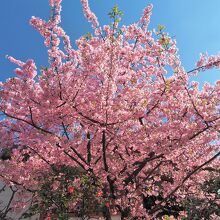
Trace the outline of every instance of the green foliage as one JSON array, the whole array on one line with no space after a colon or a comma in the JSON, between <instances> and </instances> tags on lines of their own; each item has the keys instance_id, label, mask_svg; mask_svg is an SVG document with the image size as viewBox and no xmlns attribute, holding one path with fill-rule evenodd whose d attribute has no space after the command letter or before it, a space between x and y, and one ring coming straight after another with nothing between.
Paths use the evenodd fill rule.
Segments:
<instances>
[{"instance_id":1,"label":"green foliage","mask_svg":"<svg viewBox=\"0 0 220 220\"><path fill-rule=\"evenodd\" d=\"M188 216L183 220L189 220L193 219L197 220L202 219L212 219L211 216L213 214L220 216L220 207L218 203L217 202L207 201L207 199L201 199L194 197L190 197L192 198L187 198L187 200L185 202L185 209Z\"/></svg>"},{"instance_id":2,"label":"green foliage","mask_svg":"<svg viewBox=\"0 0 220 220\"><path fill-rule=\"evenodd\" d=\"M112 20L113 18L115 22L119 22L121 20L119 19L122 15L123 17L123 12L119 10L118 6L116 5L115 4L113 8L112 8L111 12L108 13L108 15Z\"/></svg>"},{"instance_id":3,"label":"green foliage","mask_svg":"<svg viewBox=\"0 0 220 220\"><path fill-rule=\"evenodd\" d=\"M88 176L81 168L62 165L58 167L54 167L54 172L46 173L41 177L42 183L37 192L38 200L33 202L30 208L27 212L23 214L23 217L30 217L38 213L51 213L51 216L57 216L61 220L67 220L70 211L76 216L82 217L85 216L89 216L95 213L97 214L102 212L105 207L106 200L101 196L96 196L101 189L101 185L98 179L93 176ZM68 207L72 203L76 203L79 209L76 212L76 209L72 210ZM69 186L75 187L72 193L67 190ZM76 179L78 183L78 187L73 184ZM54 184L58 185L54 189Z\"/></svg>"},{"instance_id":4,"label":"green foliage","mask_svg":"<svg viewBox=\"0 0 220 220\"><path fill-rule=\"evenodd\" d=\"M218 195L218 191L220 188L220 178L219 174L217 176L211 175L209 179L205 181L203 185L201 185L201 191L206 195L205 198L201 198L194 196L187 197L185 201L184 202L185 209L187 213L187 217L183 219L186 220L196 219L194 220L207 219L214 220L212 217L213 214L220 217L220 203L219 205L220 196ZM220 173L219 172L219 171L220 170L214 172Z\"/></svg>"},{"instance_id":5,"label":"green foliage","mask_svg":"<svg viewBox=\"0 0 220 220\"><path fill-rule=\"evenodd\" d=\"M112 22L111 26L113 30L113 35L112 37L118 38L121 34L122 36L122 31L119 27L118 29L118 25L120 21L122 16L123 16L123 12L119 10L118 6L116 5L114 5L114 6L110 12L109 11L108 16L113 20L113 24ZM112 40L114 40L113 38Z\"/></svg>"},{"instance_id":6,"label":"green foliage","mask_svg":"<svg viewBox=\"0 0 220 220\"><path fill-rule=\"evenodd\" d=\"M207 179L201 187L202 190L208 193L212 193L214 194L218 193L218 191L220 188L220 175L219 175L220 173L219 171L217 171L219 174L218 173L219 177L217 178L215 178L213 177L208 180Z\"/></svg>"},{"instance_id":7,"label":"green foliage","mask_svg":"<svg viewBox=\"0 0 220 220\"><path fill-rule=\"evenodd\" d=\"M87 40L85 41L90 41L92 38L92 34L89 32L87 32L84 36L84 38Z\"/></svg>"},{"instance_id":8,"label":"green foliage","mask_svg":"<svg viewBox=\"0 0 220 220\"><path fill-rule=\"evenodd\" d=\"M158 33L159 32L162 32L166 27L163 25L159 24L157 28Z\"/></svg>"},{"instance_id":9,"label":"green foliage","mask_svg":"<svg viewBox=\"0 0 220 220\"><path fill-rule=\"evenodd\" d=\"M2 148L2 151L0 155L0 160L10 160L12 155L12 150L8 148L4 148L3 150Z\"/></svg>"},{"instance_id":10,"label":"green foliage","mask_svg":"<svg viewBox=\"0 0 220 220\"><path fill-rule=\"evenodd\" d=\"M170 38L167 33L164 32L164 31L166 27L163 25L159 24L156 31L156 34L158 38L158 42L162 45L165 50L168 49L169 49L170 45Z\"/></svg>"}]
</instances>

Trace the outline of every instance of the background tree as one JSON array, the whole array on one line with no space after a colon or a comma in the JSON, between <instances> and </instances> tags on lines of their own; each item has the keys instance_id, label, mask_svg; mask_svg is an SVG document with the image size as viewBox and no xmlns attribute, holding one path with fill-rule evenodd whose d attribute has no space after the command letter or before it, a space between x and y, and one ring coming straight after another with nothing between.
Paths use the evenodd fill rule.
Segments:
<instances>
[{"instance_id":1,"label":"background tree","mask_svg":"<svg viewBox=\"0 0 220 220\"><path fill-rule=\"evenodd\" d=\"M209 178L201 185L199 190L198 190L200 194L199 195L191 193L188 194L183 204L185 206L184 210L186 211L187 215L186 219L217 219L220 215L220 180L219 170L213 170L211 169Z\"/></svg>"},{"instance_id":2,"label":"background tree","mask_svg":"<svg viewBox=\"0 0 220 220\"><path fill-rule=\"evenodd\" d=\"M20 67L15 70L16 76L1 84L1 94L0 109L4 116L0 123L1 147L12 153L0 163L1 177L7 184L16 184L20 190L34 193L32 204L42 204L42 196L54 201L43 203L48 215L58 211L66 218L69 212L75 212L81 203L84 193L79 191L83 185L83 178L89 179L88 184L92 182L94 196L99 193L97 204L104 204L101 210L106 220L111 218L111 214L118 213L124 218L137 219L155 218L172 200L183 201L189 189L195 193L200 191L198 186L206 180L208 173L204 168L208 166L214 169L219 165L219 135L220 119L219 110L220 80L214 86L207 83L200 90L197 82L190 82L190 76L200 71L220 66L220 57L202 54L194 70L187 72L181 65L175 40L164 32L164 26L160 25L155 32L148 31L152 5L145 8L144 13L138 22L129 26L119 26L122 13L115 6L109 15L112 19L112 24L101 27L95 15L91 12L87 0L82 0L84 15L92 25L94 33L87 34L76 41L77 49L73 49L69 38L60 26L61 0L50 0L52 12L48 22L33 16L30 22L45 39L44 43L48 48L49 66L41 69L39 73L33 60L20 61L8 55L8 59ZM56 198L50 195L50 191L45 195L41 191L50 186L45 185L45 176L50 175L52 179L48 178L48 183L53 183L54 179L62 184L55 194L59 197L59 190L64 191L69 200L62 201L60 205L56 206ZM151 196L161 196L149 210L143 202L143 199ZM72 172L79 169L83 171L73 177ZM67 194L76 190L73 198ZM13 205L24 207L26 202ZM60 168L66 168L65 172Z\"/></svg>"}]
</instances>

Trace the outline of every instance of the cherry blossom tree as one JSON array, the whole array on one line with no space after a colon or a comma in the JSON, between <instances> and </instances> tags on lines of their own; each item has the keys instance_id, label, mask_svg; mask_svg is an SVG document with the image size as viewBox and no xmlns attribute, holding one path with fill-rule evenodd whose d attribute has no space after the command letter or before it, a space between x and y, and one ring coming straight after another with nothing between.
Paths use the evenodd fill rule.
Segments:
<instances>
[{"instance_id":1,"label":"cherry blossom tree","mask_svg":"<svg viewBox=\"0 0 220 220\"><path fill-rule=\"evenodd\" d=\"M72 47L68 36L60 25L61 19L61 0L50 0L52 14L48 22L36 17L31 18L30 23L44 38L45 45L48 49L49 66L38 70L33 60L21 61L10 56L6 58L19 66L15 71L16 76L1 84L0 98L0 107L3 117L0 122L1 148L8 153L0 163L1 179L10 186L15 185L24 199L12 205L14 210L27 207L27 195L32 195L32 204L45 212L48 219L52 212L65 214L77 212L88 199L86 192L90 192L91 199L100 206L105 219L111 219L111 214L119 213L122 219L158 219L161 212L174 197L176 201L182 202L188 193L200 194L199 185L203 183L208 175L207 167L218 170L220 152L219 141L220 119L219 109L220 81L212 85L206 82L201 90L198 83L191 80L191 76L207 69L220 67L220 55L212 56L202 54L194 69L187 72L181 64L175 40L165 33L163 25L159 25L156 31L147 30L153 5L147 6L138 22L128 26L119 25L122 14L116 6L109 14L112 20L111 25L100 26L97 18L90 9L87 0L81 0L85 17L92 25L93 33L84 35L76 41L77 49ZM149 198L157 198L148 207ZM89 214L85 212L82 216Z\"/></svg>"}]
</instances>

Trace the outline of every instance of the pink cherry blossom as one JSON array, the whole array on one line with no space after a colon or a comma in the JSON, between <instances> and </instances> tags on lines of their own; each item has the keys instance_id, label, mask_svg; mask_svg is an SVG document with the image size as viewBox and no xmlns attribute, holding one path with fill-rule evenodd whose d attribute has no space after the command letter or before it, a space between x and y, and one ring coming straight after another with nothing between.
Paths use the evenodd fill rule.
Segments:
<instances>
[{"instance_id":1,"label":"pink cherry blossom","mask_svg":"<svg viewBox=\"0 0 220 220\"><path fill-rule=\"evenodd\" d=\"M179 57L176 41L166 34L166 44L148 29L152 9L152 5L145 8L144 14L138 22L129 26L113 27L106 25L101 28L95 15L89 8L88 0L81 0L85 17L92 25L95 32L88 37L82 36L76 42L76 50L72 47L70 39L60 25L61 0L50 0L52 15L48 21L32 17L30 23L44 38L44 42L48 50L49 65L38 70L33 60L21 61L10 56L6 57L20 68L15 69L16 76L1 83L0 100L0 110L4 116L0 121L1 149L10 149L10 158L0 161L1 180L8 184L15 184L20 191L34 192L41 189L46 174L61 178L62 173L57 174L57 169L62 166L81 169L83 174L88 177L92 177L97 188L94 194L111 213L122 213L130 207L130 215L139 219L153 219L162 206L174 195L180 202L190 193L204 197L198 186L206 180L209 173L205 168L218 169L220 150L219 141L220 119L219 114L220 80L213 85L206 83L201 90L198 82L192 82L190 73L220 66L220 55L212 56L202 55L196 66L192 71L186 72ZM144 208L143 197L163 195L163 200L155 203L154 207L149 211ZM65 189L70 193L82 186L80 178L74 181L70 180L65 180L75 186L65 184ZM68 207L70 212L74 212L77 207L77 201L73 201ZM55 192L62 182L57 181L52 187ZM41 202L40 196L35 196L35 202ZM19 208L19 203L13 205ZM65 47L60 46L61 41Z\"/></svg>"}]
</instances>

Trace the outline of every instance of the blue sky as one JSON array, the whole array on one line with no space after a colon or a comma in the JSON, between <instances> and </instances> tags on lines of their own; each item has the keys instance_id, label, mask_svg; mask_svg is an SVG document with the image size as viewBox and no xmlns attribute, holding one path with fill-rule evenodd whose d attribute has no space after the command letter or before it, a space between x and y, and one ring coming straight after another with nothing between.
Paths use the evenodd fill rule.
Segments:
<instances>
[{"instance_id":1,"label":"blue sky","mask_svg":"<svg viewBox=\"0 0 220 220\"><path fill-rule=\"evenodd\" d=\"M124 14L122 23L127 25L136 22L140 17L145 6L151 2L154 6L153 13L150 25L150 29L156 28L158 24L162 24L166 26L166 30L172 36L176 38L182 62L186 70L192 69L199 56L199 52L207 52L211 55L216 54L220 51L220 0L214 0L210 1L206 0L141 0L90 0L91 9L95 12L98 17L101 24L111 23L107 14L116 3ZM2 0L0 4L0 25L1 29L0 40L0 81L3 81L10 77L14 76L13 68L17 67L4 58L6 53L22 60L26 60L30 58L34 59L39 67L47 65L47 51L43 44L43 39L38 32L29 25L29 19L34 15L48 20L49 13L48 0ZM62 25L71 38L73 45L77 38L91 30L89 25L83 15L80 0L63 0ZM211 70L199 74L197 78L202 84L205 81L212 83L220 79L220 70Z\"/></svg>"}]
</instances>

